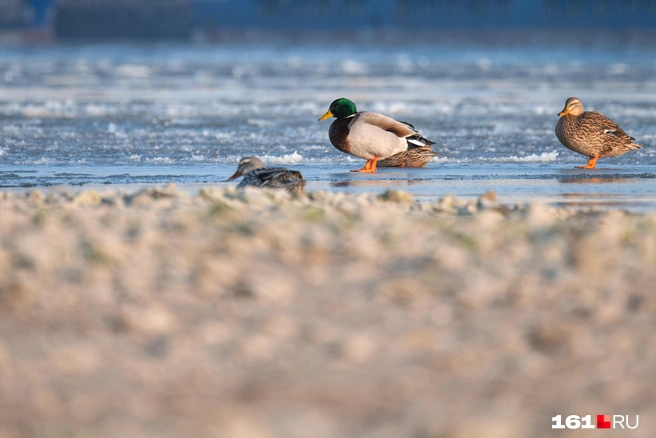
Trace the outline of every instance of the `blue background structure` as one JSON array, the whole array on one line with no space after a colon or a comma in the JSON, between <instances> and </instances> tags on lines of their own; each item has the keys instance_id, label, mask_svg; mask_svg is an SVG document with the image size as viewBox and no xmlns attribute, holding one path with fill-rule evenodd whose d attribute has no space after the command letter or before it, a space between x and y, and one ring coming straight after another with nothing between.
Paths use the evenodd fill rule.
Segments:
<instances>
[{"instance_id":1,"label":"blue background structure","mask_svg":"<svg viewBox=\"0 0 656 438\"><path fill-rule=\"evenodd\" d=\"M193 17L192 28L223 31L246 30L281 31L382 30L413 31L467 29L604 29L623 30L656 28L656 0L174 0L185 4ZM0 27L3 22L3 10L8 11L10 6L22 2L25 9L25 27L49 25L46 20L52 21L58 0L0 0ZM89 4L143 7L147 4L153 10L157 9L158 2L151 0L95 0L83 2ZM76 0L60 0L58 4L69 7L76 4Z\"/></svg>"}]
</instances>

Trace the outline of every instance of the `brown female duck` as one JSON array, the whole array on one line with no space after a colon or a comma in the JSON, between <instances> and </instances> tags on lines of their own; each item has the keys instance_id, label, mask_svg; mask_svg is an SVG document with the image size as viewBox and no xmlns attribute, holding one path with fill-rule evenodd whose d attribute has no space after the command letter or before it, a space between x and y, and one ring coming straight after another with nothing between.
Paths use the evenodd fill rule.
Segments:
<instances>
[{"instance_id":1,"label":"brown female duck","mask_svg":"<svg viewBox=\"0 0 656 438\"><path fill-rule=\"evenodd\" d=\"M641 145L632 142L634 138L625 133L619 126L601 113L589 111L585 111L581 101L575 97L569 97L565 103L565 107L559 114L560 118L556 126L555 132L559 140L564 146L573 151L589 157L588 165L576 167L581 168L594 169L599 158L612 157L618 156L632 150L640 149Z\"/></svg>"},{"instance_id":2,"label":"brown female duck","mask_svg":"<svg viewBox=\"0 0 656 438\"><path fill-rule=\"evenodd\" d=\"M286 169L282 167L277 167L267 168L259 158L255 157L244 157L239 162L237 171L227 181L233 180L243 175L243 179L237 186L237 188L242 188L247 186L269 188L282 189L292 192L299 193L304 192L306 183L303 178L300 172Z\"/></svg>"}]
</instances>

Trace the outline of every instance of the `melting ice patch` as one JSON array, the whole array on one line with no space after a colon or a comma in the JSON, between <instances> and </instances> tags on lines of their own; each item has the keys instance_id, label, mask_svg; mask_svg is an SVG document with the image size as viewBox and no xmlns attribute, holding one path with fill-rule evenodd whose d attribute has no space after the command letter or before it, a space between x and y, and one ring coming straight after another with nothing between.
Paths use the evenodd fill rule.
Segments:
<instances>
[{"instance_id":1,"label":"melting ice patch","mask_svg":"<svg viewBox=\"0 0 656 438\"><path fill-rule=\"evenodd\" d=\"M83 111L88 115L94 117L98 117L112 115L117 114L123 109L116 105L103 104L93 103L89 103L82 107Z\"/></svg>"},{"instance_id":2,"label":"melting ice patch","mask_svg":"<svg viewBox=\"0 0 656 438\"><path fill-rule=\"evenodd\" d=\"M115 74L119 76L130 78L146 78L150 76L151 72L151 68L145 65L127 64L116 66L115 70Z\"/></svg>"},{"instance_id":3,"label":"melting ice patch","mask_svg":"<svg viewBox=\"0 0 656 438\"><path fill-rule=\"evenodd\" d=\"M146 161L152 163L157 163L170 164L175 163L175 159L168 157L155 157L153 158L147 158Z\"/></svg>"},{"instance_id":4,"label":"melting ice patch","mask_svg":"<svg viewBox=\"0 0 656 438\"><path fill-rule=\"evenodd\" d=\"M480 70L486 72L490 70L491 70L493 64L491 59L484 57L480 59L479 59L477 63Z\"/></svg>"},{"instance_id":5,"label":"melting ice patch","mask_svg":"<svg viewBox=\"0 0 656 438\"><path fill-rule=\"evenodd\" d=\"M51 158L42 157L38 159L33 161L32 163L35 165L45 165L52 164L56 162L56 160Z\"/></svg>"},{"instance_id":6,"label":"melting ice patch","mask_svg":"<svg viewBox=\"0 0 656 438\"><path fill-rule=\"evenodd\" d=\"M610 67L609 72L608 70L609 75L614 76L622 75L626 74L629 69L628 65L624 63L615 63Z\"/></svg>"},{"instance_id":7,"label":"melting ice patch","mask_svg":"<svg viewBox=\"0 0 656 438\"><path fill-rule=\"evenodd\" d=\"M307 164L311 163L316 164L333 164L338 165L342 163L347 163L362 162L363 160L346 154L334 155L319 157L307 157L294 152L294 153L282 156L264 155L257 155L265 164L270 166L277 165L284 165ZM235 164L243 157L248 155L230 155L224 158L219 158L211 160L218 163L231 165Z\"/></svg>"},{"instance_id":8,"label":"melting ice patch","mask_svg":"<svg viewBox=\"0 0 656 438\"><path fill-rule=\"evenodd\" d=\"M20 134L21 132L21 127L17 125L6 125L2 127L3 132L9 134ZM3 154L1 153L0 153L1 156ZM0 151L2 150L1 148Z\"/></svg>"},{"instance_id":9,"label":"melting ice patch","mask_svg":"<svg viewBox=\"0 0 656 438\"><path fill-rule=\"evenodd\" d=\"M22 107L21 111L23 117L30 118L61 117L73 117L75 114L72 103L70 101L64 102L50 100L40 104L28 104Z\"/></svg>"},{"instance_id":10,"label":"melting ice patch","mask_svg":"<svg viewBox=\"0 0 656 438\"><path fill-rule=\"evenodd\" d=\"M271 156L267 155L260 157L264 162L270 164L296 164L300 163L303 159L302 155L298 154L296 150L294 153L281 156Z\"/></svg>"},{"instance_id":11,"label":"melting ice patch","mask_svg":"<svg viewBox=\"0 0 656 438\"><path fill-rule=\"evenodd\" d=\"M368 65L365 63L357 61L350 59L344 60L341 64L341 68L344 73L356 75L361 74L366 74L368 71Z\"/></svg>"},{"instance_id":12,"label":"melting ice patch","mask_svg":"<svg viewBox=\"0 0 656 438\"><path fill-rule=\"evenodd\" d=\"M108 133L112 134L118 138L127 138L128 136L123 130L119 129L117 125L111 122L110 122L107 129Z\"/></svg>"},{"instance_id":13,"label":"melting ice patch","mask_svg":"<svg viewBox=\"0 0 656 438\"><path fill-rule=\"evenodd\" d=\"M540 154L533 154L519 157L519 156L502 157L485 159L488 161L497 162L511 162L515 163L526 162L541 163L552 162L556 161L559 154L559 151L552 151L548 152L544 152Z\"/></svg>"},{"instance_id":14,"label":"melting ice patch","mask_svg":"<svg viewBox=\"0 0 656 438\"><path fill-rule=\"evenodd\" d=\"M255 119L248 119L247 122L248 124L261 127L271 127L276 125L274 121L269 120Z\"/></svg>"}]
</instances>

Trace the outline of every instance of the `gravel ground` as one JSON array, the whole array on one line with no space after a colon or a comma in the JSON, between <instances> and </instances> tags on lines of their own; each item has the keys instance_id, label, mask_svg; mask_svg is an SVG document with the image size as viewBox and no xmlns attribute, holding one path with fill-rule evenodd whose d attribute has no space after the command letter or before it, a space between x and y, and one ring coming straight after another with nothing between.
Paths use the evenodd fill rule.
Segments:
<instances>
[{"instance_id":1,"label":"gravel ground","mask_svg":"<svg viewBox=\"0 0 656 438\"><path fill-rule=\"evenodd\" d=\"M448 196L435 203L417 203L407 193L392 191L380 196L317 192L298 197L276 191L205 189L190 196L171 186L134 192L0 193L0 437L338 437L497 438L600 435L591 431L552 431L553 415L621 414L640 417L639 429L604 431L604 436L653 437L656 394L649 382L656 382L656 214L632 215L618 211L578 211L539 205L503 206L491 192L470 203Z\"/></svg>"}]
</instances>

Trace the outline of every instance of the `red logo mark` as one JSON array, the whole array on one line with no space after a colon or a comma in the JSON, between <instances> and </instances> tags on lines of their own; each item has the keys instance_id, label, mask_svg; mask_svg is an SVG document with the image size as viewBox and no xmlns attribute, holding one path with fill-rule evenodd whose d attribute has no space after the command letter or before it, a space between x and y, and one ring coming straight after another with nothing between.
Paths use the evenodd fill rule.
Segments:
<instances>
[{"instance_id":1,"label":"red logo mark","mask_svg":"<svg viewBox=\"0 0 656 438\"><path fill-rule=\"evenodd\" d=\"M611 416L609 415L597 415L597 428L611 428Z\"/></svg>"}]
</instances>

